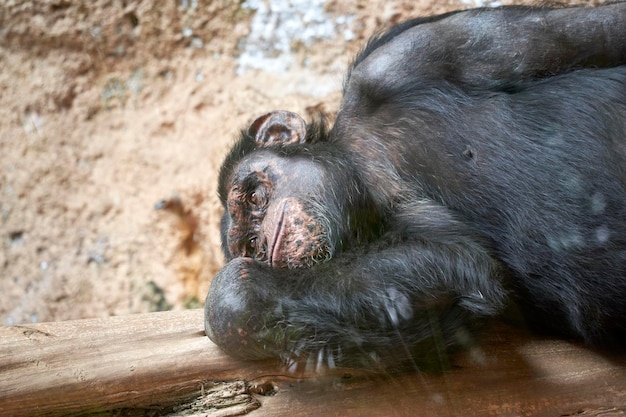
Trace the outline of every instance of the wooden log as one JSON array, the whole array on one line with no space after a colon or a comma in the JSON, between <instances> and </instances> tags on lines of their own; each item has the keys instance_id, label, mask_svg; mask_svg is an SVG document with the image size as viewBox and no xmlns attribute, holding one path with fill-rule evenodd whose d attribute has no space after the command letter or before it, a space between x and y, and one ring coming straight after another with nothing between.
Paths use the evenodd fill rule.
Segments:
<instances>
[{"instance_id":1,"label":"wooden log","mask_svg":"<svg viewBox=\"0 0 626 417\"><path fill-rule=\"evenodd\" d=\"M118 317L4 327L0 328L0 415L15 416L58 414L104 410L125 407L142 407L171 403L194 392L199 392L205 382L239 378L253 378L268 370L260 364L247 364L234 360L222 352L205 336L203 328L203 314L201 310L155 313Z\"/></svg>"},{"instance_id":2,"label":"wooden log","mask_svg":"<svg viewBox=\"0 0 626 417\"><path fill-rule=\"evenodd\" d=\"M174 409L189 415L236 415L256 409L252 415L331 415L354 416L387 415L484 416L587 415L626 416L626 357L601 353L559 340L547 340L529 336L515 328L499 325L481 342L480 347L455 356L453 370L442 374L359 374L352 372L304 377L285 374L275 362L244 362L233 359L220 351L204 336L201 310L191 310L99 319L27 325L0 328L0 416L55 415L140 407L161 408L194 396L199 398ZM236 380L251 381L216 386L215 382ZM275 395L257 395L265 390L275 390Z\"/></svg>"}]
</instances>

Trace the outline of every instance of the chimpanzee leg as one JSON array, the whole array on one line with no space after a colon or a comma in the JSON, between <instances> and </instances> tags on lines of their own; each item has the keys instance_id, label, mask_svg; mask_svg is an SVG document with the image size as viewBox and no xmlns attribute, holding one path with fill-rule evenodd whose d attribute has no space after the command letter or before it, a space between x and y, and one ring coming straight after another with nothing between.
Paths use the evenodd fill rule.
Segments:
<instances>
[{"instance_id":1,"label":"chimpanzee leg","mask_svg":"<svg viewBox=\"0 0 626 417\"><path fill-rule=\"evenodd\" d=\"M295 361L314 358L317 362L365 365L374 358L384 358L400 345L413 347L436 336L448 344L468 316L495 314L501 307L505 296L500 283L501 268L471 231L458 221L443 207L421 203L407 209L393 222L398 231L387 236L380 245L365 252L346 252L330 262L299 270L274 269L248 258L237 258L228 263L213 280L206 302L205 327L210 338L229 354L249 359L276 356ZM410 231L400 228L412 224Z\"/></svg>"},{"instance_id":2,"label":"chimpanzee leg","mask_svg":"<svg viewBox=\"0 0 626 417\"><path fill-rule=\"evenodd\" d=\"M610 67L626 64L626 2L587 8L580 7L557 9L518 7L470 10L433 18L417 19L400 26L370 44L356 61L347 84L347 93L361 95L365 92L379 99L381 94L392 95L406 90L408 85L436 80L445 80L460 86L484 89L504 89L524 79L555 74L582 67Z\"/></svg>"}]
</instances>

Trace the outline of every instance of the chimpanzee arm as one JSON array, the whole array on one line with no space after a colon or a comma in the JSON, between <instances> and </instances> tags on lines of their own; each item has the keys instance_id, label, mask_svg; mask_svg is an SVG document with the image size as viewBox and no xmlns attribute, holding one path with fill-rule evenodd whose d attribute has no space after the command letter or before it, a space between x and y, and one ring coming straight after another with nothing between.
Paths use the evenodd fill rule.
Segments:
<instances>
[{"instance_id":1,"label":"chimpanzee arm","mask_svg":"<svg viewBox=\"0 0 626 417\"><path fill-rule=\"evenodd\" d=\"M467 317L473 315L481 316L495 314L502 306L504 295L500 282L501 267L490 255L473 232L453 218L445 208L421 202L393 220L394 231L380 245L365 252L349 252L340 255L331 262L300 270L274 269L248 258L234 258L214 278L206 302L205 325L208 336L228 353L244 358L253 359L275 356L297 363L304 359L320 364L365 365L374 358L386 362L383 358L395 355L394 347L420 348L424 343L438 338L443 344L449 344Z\"/></svg>"},{"instance_id":2,"label":"chimpanzee arm","mask_svg":"<svg viewBox=\"0 0 626 417\"><path fill-rule=\"evenodd\" d=\"M406 88L407 84L422 81L444 80L464 86L485 89L507 88L524 79L557 74L579 67L609 67L626 64L626 3L617 3L591 8L569 8L557 9L518 7L487 9L476 9L408 22L371 43L357 59L347 83L347 95L361 92L394 94Z\"/></svg>"}]
</instances>

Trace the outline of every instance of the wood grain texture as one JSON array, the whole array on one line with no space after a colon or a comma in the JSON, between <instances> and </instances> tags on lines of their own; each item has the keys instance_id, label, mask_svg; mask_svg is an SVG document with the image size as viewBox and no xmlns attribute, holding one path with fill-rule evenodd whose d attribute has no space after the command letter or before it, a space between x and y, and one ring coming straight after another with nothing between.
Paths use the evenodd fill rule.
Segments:
<instances>
[{"instance_id":1,"label":"wood grain texture","mask_svg":"<svg viewBox=\"0 0 626 417\"><path fill-rule=\"evenodd\" d=\"M157 313L99 319L49 323L0 328L0 415L20 416L103 410L122 407L136 407L167 403L200 390L203 381L216 381L235 378L252 378L263 372L263 367L258 364L247 366L227 356L208 340L203 331L203 314L201 310Z\"/></svg>"},{"instance_id":2,"label":"wood grain texture","mask_svg":"<svg viewBox=\"0 0 626 417\"><path fill-rule=\"evenodd\" d=\"M452 371L434 375L411 373L402 375L342 372L327 375L297 376L282 372L275 362L244 362L233 359L222 352L204 336L202 310L190 310L88 320L5 327L0 328L0 416L58 415L125 408L162 407L196 396L193 415L232 415L249 409L251 415L282 415L401 416L405 415L440 416L626 416L626 357L599 353L568 342L531 337L518 329L498 324L481 343L481 347L455 356ZM245 386L225 385L237 400L230 409L227 401L217 410L208 397L226 397L213 382L247 380ZM250 395L254 400L254 406L242 402L242 395ZM261 395L265 387L274 387L274 395Z\"/></svg>"}]
</instances>

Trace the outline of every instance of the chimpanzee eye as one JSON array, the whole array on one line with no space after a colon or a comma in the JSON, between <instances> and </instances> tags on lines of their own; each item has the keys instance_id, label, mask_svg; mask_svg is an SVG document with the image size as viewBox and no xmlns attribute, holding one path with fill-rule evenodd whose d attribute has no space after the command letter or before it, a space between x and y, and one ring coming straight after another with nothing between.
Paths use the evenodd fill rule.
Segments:
<instances>
[{"instance_id":1,"label":"chimpanzee eye","mask_svg":"<svg viewBox=\"0 0 626 417\"><path fill-rule=\"evenodd\" d=\"M256 209L262 209L266 202L267 197L265 191L262 187L259 187L249 193L248 198L248 203Z\"/></svg>"},{"instance_id":2,"label":"chimpanzee eye","mask_svg":"<svg viewBox=\"0 0 626 417\"><path fill-rule=\"evenodd\" d=\"M254 257L256 257L258 250L258 237L254 236L249 238L247 246L246 251L247 256Z\"/></svg>"},{"instance_id":3,"label":"chimpanzee eye","mask_svg":"<svg viewBox=\"0 0 626 417\"><path fill-rule=\"evenodd\" d=\"M260 238L256 236L253 236L248 239L247 244L244 250L244 256L251 257L259 261L264 262L267 260L267 247Z\"/></svg>"}]
</instances>

